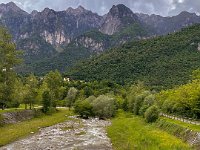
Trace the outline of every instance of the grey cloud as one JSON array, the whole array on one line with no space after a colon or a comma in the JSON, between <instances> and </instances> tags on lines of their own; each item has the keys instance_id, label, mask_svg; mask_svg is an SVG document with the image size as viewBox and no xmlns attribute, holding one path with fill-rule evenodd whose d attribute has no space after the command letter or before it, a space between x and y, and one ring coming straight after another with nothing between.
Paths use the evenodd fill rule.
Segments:
<instances>
[{"instance_id":1,"label":"grey cloud","mask_svg":"<svg viewBox=\"0 0 200 150\"><path fill-rule=\"evenodd\" d=\"M180 13L180 12L186 10L184 11L195 12L198 14L200 14L200 1L198 0L173 0L173 4L175 7L175 9L172 9L169 13L169 15L171 15L175 14Z\"/></svg>"},{"instance_id":2,"label":"grey cloud","mask_svg":"<svg viewBox=\"0 0 200 150\"><path fill-rule=\"evenodd\" d=\"M195 12L199 14L200 14L200 0L54 0L13 0L18 6L27 11L30 12L33 10L37 10L41 11L46 7L48 7L57 10L65 10L69 7L77 8L80 4L81 5L87 9L91 10L98 13L102 15L108 12L112 5L121 4L125 4L125 5L133 10L133 12L140 12L150 14L158 14L164 16L172 15L176 15L182 11L186 11ZM0 0L0 3L6 3L12 0Z\"/></svg>"}]
</instances>

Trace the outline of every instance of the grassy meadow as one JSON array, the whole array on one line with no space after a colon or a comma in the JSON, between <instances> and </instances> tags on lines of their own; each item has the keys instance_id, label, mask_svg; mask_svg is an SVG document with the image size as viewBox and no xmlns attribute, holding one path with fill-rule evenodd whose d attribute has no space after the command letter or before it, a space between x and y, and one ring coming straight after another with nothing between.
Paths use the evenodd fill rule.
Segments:
<instances>
[{"instance_id":1,"label":"grassy meadow","mask_svg":"<svg viewBox=\"0 0 200 150\"><path fill-rule=\"evenodd\" d=\"M112 119L112 125L107 129L108 135L111 139L113 145L113 149L116 150L191 150L190 146L186 144L179 139L157 128L156 128L154 124L148 124L140 117L133 116L130 114L122 112L119 112L116 118Z\"/></svg>"}]
</instances>

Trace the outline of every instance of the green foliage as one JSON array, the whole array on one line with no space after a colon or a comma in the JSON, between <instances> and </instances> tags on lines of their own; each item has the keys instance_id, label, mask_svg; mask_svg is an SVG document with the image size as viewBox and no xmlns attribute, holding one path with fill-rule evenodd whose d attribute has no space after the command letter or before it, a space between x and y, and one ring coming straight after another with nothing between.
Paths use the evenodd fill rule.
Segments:
<instances>
[{"instance_id":1,"label":"green foliage","mask_svg":"<svg viewBox=\"0 0 200 150\"><path fill-rule=\"evenodd\" d=\"M29 104L31 110L32 108L32 106L37 103L36 100L36 98L38 94L37 92L38 88L38 81L36 77L32 74L27 77L25 82L26 82L24 86L25 88L23 92L25 92L24 101L24 103L27 110L27 104Z\"/></svg>"},{"instance_id":2,"label":"green foliage","mask_svg":"<svg viewBox=\"0 0 200 150\"><path fill-rule=\"evenodd\" d=\"M146 91L142 92L139 96L138 94L135 98L133 111L135 115L139 115L139 112L140 110L143 105L144 101L147 96L151 94L149 91Z\"/></svg>"},{"instance_id":3,"label":"green foliage","mask_svg":"<svg viewBox=\"0 0 200 150\"><path fill-rule=\"evenodd\" d=\"M52 106L52 101L51 96L49 91L45 91L42 96L43 98L42 102L43 108L43 112L45 113L49 112Z\"/></svg>"},{"instance_id":4,"label":"green foliage","mask_svg":"<svg viewBox=\"0 0 200 150\"><path fill-rule=\"evenodd\" d=\"M78 93L78 90L75 88L73 87L69 89L66 99L67 106L70 108L72 107L74 103Z\"/></svg>"},{"instance_id":5,"label":"green foliage","mask_svg":"<svg viewBox=\"0 0 200 150\"><path fill-rule=\"evenodd\" d=\"M128 41L138 40L138 37L145 37L149 35L148 31L140 24L138 23L134 23L132 24L127 26L121 29L121 31L116 33L117 34L112 35L112 41L115 41L116 43L121 40L124 39ZM116 45L118 45L117 43Z\"/></svg>"},{"instance_id":6,"label":"green foliage","mask_svg":"<svg viewBox=\"0 0 200 150\"><path fill-rule=\"evenodd\" d=\"M78 100L80 101L76 101L76 104L75 102L74 107L75 113L77 113L83 118L87 118L91 116L93 116L93 111L92 110L93 108L91 104L88 100L82 100L84 101Z\"/></svg>"},{"instance_id":7,"label":"green foliage","mask_svg":"<svg viewBox=\"0 0 200 150\"><path fill-rule=\"evenodd\" d=\"M90 56L94 54L89 50L81 46L77 47L72 45L68 45L68 47L64 48L63 52L58 53L50 57L43 58L35 61L29 64L29 63L26 64L17 70L23 74L33 72L38 75L44 75L53 70L59 70L60 72L64 72L68 70L69 70L69 68L73 66L76 62L84 60L90 57ZM41 54L41 56L44 56L46 54Z\"/></svg>"},{"instance_id":8,"label":"green foliage","mask_svg":"<svg viewBox=\"0 0 200 150\"><path fill-rule=\"evenodd\" d=\"M13 69L16 65L20 63L21 61L18 56L19 56L20 52L16 50L16 46L15 45L12 41L11 36L6 29L2 28L0 28L0 108L4 109L7 106L12 103L12 98L14 90L14 84L16 80L16 74Z\"/></svg>"},{"instance_id":9,"label":"green foliage","mask_svg":"<svg viewBox=\"0 0 200 150\"><path fill-rule=\"evenodd\" d=\"M47 89L49 89L50 94L52 102L52 106L55 107L56 107L56 100L62 99L61 98L63 93L62 94L63 90L62 91L63 80L61 75L58 71L52 72L54 71L50 71L45 77L44 79L44 83L46 83L47 87Z\"/></svg>"},{"instance_id":10,"label":"green foliage","mask_svg":"<svg viewBox=\"0 0 200 150\"><path fill-rule=\"evenodd\" d=\"M188 84L182 85L173 89L162 91L156 95L156 101L164 113L174 114L180 116L185 117L189 117L195 119L199 119L200 113L200 82L199 78L200 74L199 70L197 70L193 72L193 76L192 74L194 80L190 81Z\"/></svg>"},{"instance_id":11,"label":"green foliage","mask_svg":"<svg viewBox=\"0 0 200 150\"><path fill-rule=\"evenodd\" d=\"M139 113L141 116L145 116L144 115L147 109L153 105L154 105L155 101L155 95L151 94L146 97L144 99L142 106L139 111Z\"/></svg>"},{"instance_id":12,"label":"green foliage","mask_svg":"<svg viewBox=\"0 0 200 150\"><path fill-rule=\"evenodd\" d=\"M140 82L137 84L132 85L127 93L128 93L127 98L128 98L127 102L127 106L129 111L132 112L134 111L134 106L135 108L134 104L136 100L136 97L143 92L146 91L146 88L142 82Z\"/></svg>"},{"instance_id":13,"label":"green foliage","mask_svg":"<svg viewBox=\"0 0 200 150\"><path fill-rule=\"evenodd\" d=\"M198 44L200 41L200 25L196 25L191 27L183 29L182 31L165 36L158 37L146 40L137 41L131 42L117 48L113 48L102 54L83 62L76 65L68 74L75 79L90 81L107 79L121 84L135 82L139 80L144 81L148 85L152 86L157 89L168 88L185 83L189 80L189 76L193 70L199 68L200 64L200 57L198 49L197 51Z\"/></svg>"},{"instance_id":14,"label":"green foliage","mask_svg":"<svg viewBox=\"0 0 200 150\"><path fill-rule=\"evenodd\" d=\"M100 118L109 118L114 116L116 111L116 107L115 100L112 98L108 96L104 95L101 95L95 99L92 103L94 115L99 117Z\"/></svg>"},{"instance_id":15,"label":"green foliage","mask_svg":"<svg viewBox=\"0 0 200 150\"><path fill-rule=\"evenodd\" d=\"M91 96L85 99L90 103L92 103L96 98L96 97L92 95L93 96Z\"/></svg>"},{"instance_id":16,"label":"green foliage","mask_svg":"<svg viewBox=\"0 0 200 150\"><path fill-rule=\"evenodd\" d=\"M92 89L89 87L87 86L83 88L84 92L84 94L87 98L88 97L94 94Z\"/></svg>"},{"instance_id":17,"label":"green foliage","mask_svg":"<svg viewBox=\"0 0 200 150\"><path fill-rule=\"evenodd\" d=\"M158 110L157 106L154 105L154 106L149 107L146 111L144 115L145 117L146 122L151 123L151 122L155 122L159 117L159 108Z\"/></svg>"}]
</instances>

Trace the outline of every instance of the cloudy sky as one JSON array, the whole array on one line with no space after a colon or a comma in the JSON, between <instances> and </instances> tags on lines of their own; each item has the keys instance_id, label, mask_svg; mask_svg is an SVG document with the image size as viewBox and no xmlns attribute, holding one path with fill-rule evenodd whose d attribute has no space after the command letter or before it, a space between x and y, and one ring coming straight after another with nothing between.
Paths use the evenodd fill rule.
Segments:
<instances>
[{"instance_id":1,"label":"cloudy sky","mask_svg":"<svg viewBox=\"0 0 200 150\"><path fill-rule=\"evenodd\" d=\"M55 10L65 10L69 7L71 7L75 8L80 5L81 5L88 9L98 13L102 15L108 12L112 5L117 4L124 4L130 8L135 12L140 12L150 14L158 14L164 16L169 16L176 15L182 11L186 11L193 12L200 14L200 0L0 0L0 3L7 3L11 1L15 2L17 5L28 12L30 12L33 10L38 10L40 11L47 7L51 8Z\"/></svg>"}]
</instances>

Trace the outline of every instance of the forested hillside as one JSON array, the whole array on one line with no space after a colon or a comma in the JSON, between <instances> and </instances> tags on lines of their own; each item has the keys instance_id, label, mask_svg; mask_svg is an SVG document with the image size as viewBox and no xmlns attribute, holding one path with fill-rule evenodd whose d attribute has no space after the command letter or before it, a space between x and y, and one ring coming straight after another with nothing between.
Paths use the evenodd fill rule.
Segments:
<instances>
[{"instance_id":1,"label":"forested hillside","mask_svg":"<svg viewBox=\"0 0 200 150\"><path fill-rule=\"evenodd\" d=\"M104 80L102 79L112 80L122 84L127 83L134 82L138 80L142 80L149 85L158 87L159 88L168 88L177 85L183 84L189 80L189 76L193 70L197 69L200 65L200 25L197 25L184 29L179 32L170 34L171 35L156 37L156 38L134 42L127 43L120 47L111 49L105 53L78 64L70 73L66 73L75 79L79 79L88 81L93 80Z\"/></svg>"}]
</instances>

